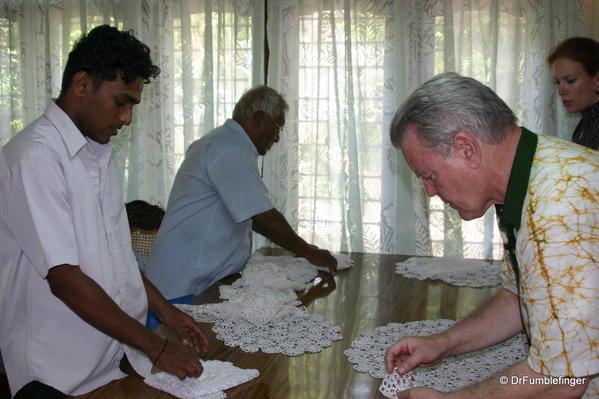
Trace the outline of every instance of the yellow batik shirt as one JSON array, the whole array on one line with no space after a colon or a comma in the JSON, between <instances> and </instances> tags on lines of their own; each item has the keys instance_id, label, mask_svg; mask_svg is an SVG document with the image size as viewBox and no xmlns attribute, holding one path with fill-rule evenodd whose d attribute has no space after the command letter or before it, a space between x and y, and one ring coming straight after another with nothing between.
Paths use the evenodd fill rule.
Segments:
<instances>
[{"instance_id":1,"label":"yellow batik shirt","mask_svg":"<svg viewBox=\"0 0 599 399\"><path fill-rule=\"evenodd\" d=\"M599 374L599 152L549 136L536 135L522 128L522 133L507 190L505 204L498 208L499 222L506 249L502 272L505 288L519 295L522 319L531 344L527 363L533 370L544 375L578 377ZM599 398L599 375L591 380L583 398Z\"/></svg>"}]
</instances>

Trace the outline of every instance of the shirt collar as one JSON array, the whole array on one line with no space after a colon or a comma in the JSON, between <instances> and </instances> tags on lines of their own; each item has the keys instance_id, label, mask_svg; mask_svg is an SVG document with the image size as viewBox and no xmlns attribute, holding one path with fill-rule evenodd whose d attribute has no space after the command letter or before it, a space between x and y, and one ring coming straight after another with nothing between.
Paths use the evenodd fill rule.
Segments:
<instances>
[{"instance_id":1,"label":"shirt collar","mask_svg":"<svg viewBox=\"0 0 599 399\"><path fill-rule=\"evenodd\" d=\"M599 117L599 102L596 102L596 103L581 112L582 117L585 118L595 117Z\"/></svg>"},{"instance_id":2,"label":"shirt collar","mask_svg":"<svg viewBox=\"0 0 599 399\"><path fill-rule=\"evenodd\" d=\"M505 201L503 205L497 206L500 224L505 227L510 227L516 230L520 228L522 213L522 209L527 191L532 165L537 146L538 139L537 135L522 127L521 130L521 136L518 144L507 187Z\"/></svg>"},{"instance_id":3,"label":"shirt collar","mask_svg":"<svg viewBox=\"0 0 599 399\"><path fill-rule=\"evenodd\" d=\"M258 156L259 154L255 145L247 133L239 123L232 119L227 119L224 124L225 127L232 131L236 132L248 146L252 151L255 156Z\"/></svg>"},{"instance_id":4,"label":"shirt collar","mask_svg":"<svg viewBox=\"0 0 599 399\"><path fill-rule=\"evenodd\" d=\"M111 153L112 145L111 143L103 144L93 142L87 139L77 127L72 120L60 107L56 105L55 101L51 101L48 105L44 114L44 115L55 127L61 136L69 153L69 157L73 157L78 153L81 148L87 144L95 154L100 151Z\"/></svg>"}]
</instances>

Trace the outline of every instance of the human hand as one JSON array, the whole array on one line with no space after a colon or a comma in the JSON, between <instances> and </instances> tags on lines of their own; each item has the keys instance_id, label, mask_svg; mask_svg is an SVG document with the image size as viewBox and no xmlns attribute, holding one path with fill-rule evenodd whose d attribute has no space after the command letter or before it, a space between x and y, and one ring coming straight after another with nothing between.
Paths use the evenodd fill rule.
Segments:
<instances>
[{"instance_id":1,"label":"human hand","mask_svg":"<svg viewBox=\"0 0 599 399\"><path fill-rule=\"evenodd\" d=\"M337 260L332 255L329 251L310 245L309 252L304 256L308 261L314 265L319 266L327 267L330 273L335 273L337 266Z\"/></svg>"},{"instance_id":2,"label":"human hand","mask_svg":"<svg viewBox=\"0 0 599 399\"><path fill-rule=\"evenodd\" d=\"M415 388L403 391L398 393L397 397L401 399L435 399L442 398L447 395L445 394L430 388L422 387L418 387L420 388Z\"/></svg>"},{"instance_id":3,"label":"human hand","mask_svg":"<svg viewBox=\"0 0 599 399\"><path fill-rule=\"evenodd\" d=\"M430 367L439 363L445 356L448 350L441 339L439 334L429 336L419 337L412 336L403 338L399 340L392 346L388 349L385 359L387 371L390 374L396 366L397 372L402 375L417 367Z\"/></svg>"},{"instance_id":4,"label":"human hand","mask_svg":"<svg viewBox=\"0 0 599 399\"><path fill-rule=\"evenodd\" d=\"M162 348L153 357L153 364L161 370L177 376L181 381L187 377L199 377L203 371L203 368L196 354L193 350L179 343L165 340Z\"/></svg>"},{"instance_id":5,"label":"human hand","mask_svg":"<svg viewBox=\"0 0 599 399\"><path fill-rule=\"evenodd\" d=\"M164 323L177 334L182 344L194 350L198 353L206 352L208 348L208 342L200 327L192 317L180 310L173 305L165 318Z\"/></svg>"}]
</instances>

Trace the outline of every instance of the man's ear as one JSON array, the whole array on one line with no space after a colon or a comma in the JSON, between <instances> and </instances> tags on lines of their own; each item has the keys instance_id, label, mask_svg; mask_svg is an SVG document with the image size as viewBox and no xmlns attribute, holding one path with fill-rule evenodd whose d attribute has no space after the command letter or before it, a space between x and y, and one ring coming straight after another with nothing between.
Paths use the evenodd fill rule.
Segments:
<instances>
[{"instance_id":1,"label":"man's ear","mask_svg":"<svg viewBox=\"0 0 599 399\"><path fill-rule=\"evenodd\" d=\"M87 72L83 71L78 71L73 75L72 80L71 86L74 93L77 98L82 98L89 92L93 89L93 80L91 76Z\"/></svg>"},{"instance_id":2,"label":"man's ear","mask_svg":"<svg viewBox=\"0 0 599 399\"><path fill-rule=\"evenodd\" d=\"M464 160L471 168L478 168L482 162L482 151L481 144L477 138L470 134L465 132L459 132L454 135L452 146L452 153Z\"/></svg>"},{"instance_id":3,"label":"man's ear","mask_svg":"<svg viewBox=\"0 0 599 399\"><path fill-rule=\"evenodd\" d=\"M266 121L266 113L263 111L256 111L253 115L251 119L251 125L254 130L259 131L262 129L263 125Z\"/></svg>"}]
</instances>

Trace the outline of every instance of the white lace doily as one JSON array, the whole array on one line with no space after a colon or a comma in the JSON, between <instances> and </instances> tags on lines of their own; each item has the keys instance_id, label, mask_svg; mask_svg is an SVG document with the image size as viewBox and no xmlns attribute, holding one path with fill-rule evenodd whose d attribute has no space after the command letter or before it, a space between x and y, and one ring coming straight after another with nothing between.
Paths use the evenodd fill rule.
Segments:
<instances>
[{"instance_id":1,"label":"white lace doily","mask_svg":"<svg viewBox=\"0 0 599 399\"><path fill-rule=\"evenodd\" d=\"M428 368L418 368L413 371L415 380L414 386L425 386L446 392L454 391L486 379L493 375L526 358L528 353L528 345L525 335L520 334L512 338L496 345L482 350L446 359L438 365ZM399 339L405 336L426 336L445 330L456 322L454 320L426 320L404 323L393 323L364 332L352 342L351 347L344 352L348 359L356 370L367 373L376 378L383 378L387 376L384 361L387 349Z\"/></svg>"},{"instance_id":2,"label":"white lace doily","mask_svg":"<svg viewBox=\"0 0 599 399\"><path fill-rule=\"evenodd\" d=\"M213 360L201 361L205 371L197 378L188 378L181 380L175 376L164 372L153 374L145 378L144 382L148 385L182 399L218 399L225 398L226 394L223 391L239 385L256 378L259 374L258 370L252 369L242 369L235 366L230 362L225 362Z\"/></svg>"},{"instance_id":3,"label":"white lace doily","mask_svg":"<svg viewBox=\"0 0 599 399\"><path fill-rule=\"evenodd\" d=\"M253 321L238 318L222 319L215 322L212 329L217 334L217 338L223 341L228 346L238 346L245 352L256 352L260 350L265 353L279 353L291 356L301 355L306 352L313 353L320 352L322 348L330 346L332 342L342 339L339 326L332 324L321 316L309 314L304 307L291 307L285 315L266 321ZM184 305L175 305L199 321L207 321L202 306Z\"/></svg>"},{"instance_id":4,"label":"white lace doily","mask_svg":"<svg viewBox=\"0 0 599 399\"><path fill-rule=\"evenodd\" d=\"M261 263L265 261L275 263L282 266L288 266L301 265L310 266L320 271L328 272L328 268L324 267L315 267L304 258L288 256L265 256L258 253L254 253L248 262L246 268L251 264L255 262ZM349 254L336 253L331 255L337 259L337 271L348 269L354 265L354 263Z\"/></svg>"},{"instance_id":5,"label":"white lace doily","mask_svg":"<svg viewBox=\"0 0 599 399\"><path fill-rule=\"evenodd\" d=\"M343 337L339 334L340 327L329 322L320 316L309 314L305 308L298 308L299 302L295 291L305 290L307 282L313 280L318 274L316 267L308 263L305 259L286 256L273 257L254 254L247 264L240 278L231 285L220 287L220 296L225 302L202 305L176 305L183 311L191 315L195 320L214 323L212 329L227 346L239 346L243 351L254 352L261 350L266 353L280 353L293 356L308 352L318 352Z\"/></svg>"},{"instance_id":6,"label":"white lace doily","mask_svg":"<svg viewBox=\"0 0 599 399\"><path fill-rule=\"evenodd\" d=\"M408 278L441 280L447 283L458 286L477 287L493 287L501 284L500 271L500 265L479 260L460 259L440 258L422 258L412 257L405 261L396 264L396 273Z\"/></svg>"},{"instance_id":7,"label":"white lace doily","mask_svg":"<svg viewBox=\"0 0 599 399\"><path fill-rule=\"evenodd\" d=\"M315 278L318 274L316 267L310 264L304 258L280 257L266 257L258 254L251 257L243 271L241 278L235 281L231 286L235 288L250 287L264 287L278 289L292 289L297 291L305 289L305 283Z\"/></svg>"},{"instance_id":8,"label":"white lace doily","mask_svg":"<svg viewBox=\"0 0 599 399\"><path fill-rule=\"evenodd\" d=\"M220 320L231 319L242 319L250 321L265 322L295 312L296 306L301 303L297 301L286 303L275 302L272 297L264 297L264 299L257 297L248 296L247 300L242 302L232 301L226 301L221 303L201 305L175 305L185 312L192 315L198 321L215 323ZM297 296L293 292L294 300Z\"/></svg>"}]
</instances>

